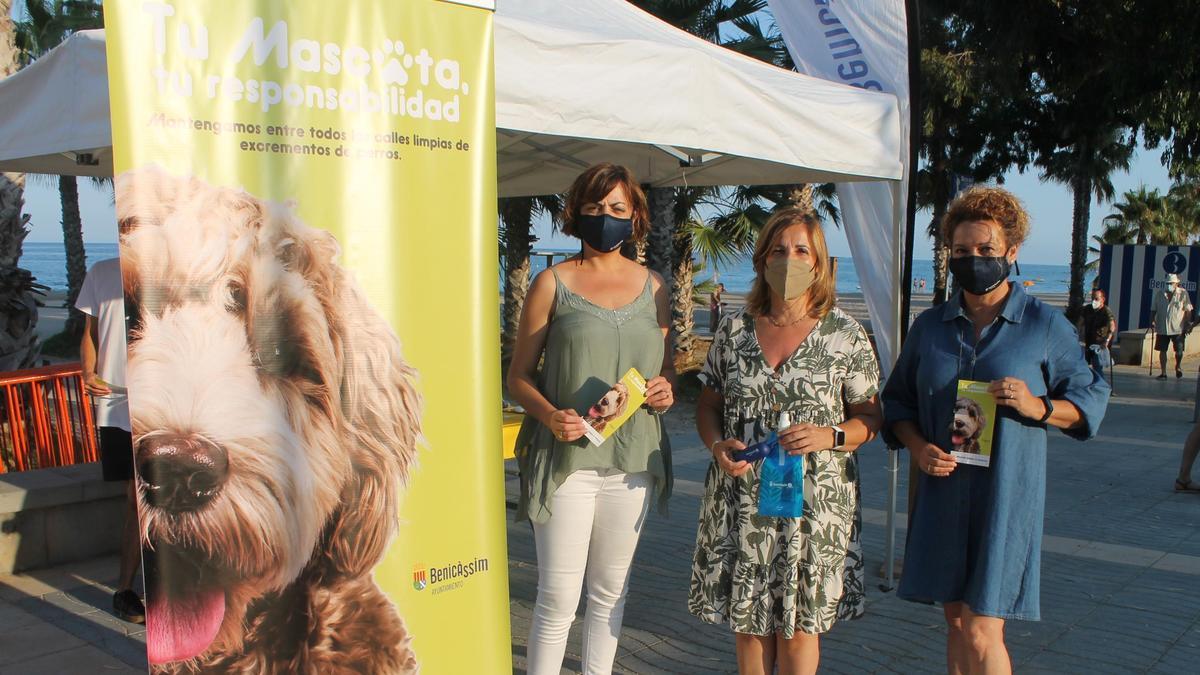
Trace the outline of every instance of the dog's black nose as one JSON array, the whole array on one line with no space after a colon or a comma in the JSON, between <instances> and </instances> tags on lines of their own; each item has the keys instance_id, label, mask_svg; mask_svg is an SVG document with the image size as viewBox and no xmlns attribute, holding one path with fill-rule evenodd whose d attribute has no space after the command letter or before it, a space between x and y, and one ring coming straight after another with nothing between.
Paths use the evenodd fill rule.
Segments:
<instances>
[{"instance_id":1,"label":"dog's black nose","mask_svg":"<svg viewBox=\"0 0 1200 675\"><path fill-rule=\"evenodd\" d=\"M146 485L145 496L150 505L172 512L186 512L200 509L219 493L228 475L228 457L222 448L205 440L192 437L161 435L146 438L139 443L136 451L139 476Z\"/></svg>"}]
</instances>

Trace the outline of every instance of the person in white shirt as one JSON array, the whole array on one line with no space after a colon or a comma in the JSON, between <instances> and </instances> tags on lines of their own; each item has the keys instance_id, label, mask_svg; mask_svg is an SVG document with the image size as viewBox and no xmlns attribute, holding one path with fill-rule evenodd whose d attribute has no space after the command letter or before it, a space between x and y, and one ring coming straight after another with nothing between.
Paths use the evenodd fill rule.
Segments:
<instances>
[{"instance_id":1,"label":"person in white shirt","mask_svg":"<svg viewBox=\"0 0 1200 675\"><path fill-rule=\"evenodd\" d=\"M84 387L95 402L103 478L107 481L123 481L126 485L126 506L120 553L119 579L113 601L114 614L126 621L145 623L145 606L133 587L141 556L138 528L131 429L125 380L126 358L126 319L119 259L99 260L88 272L74 306L87 316L80 347Z\"/></svg>"},{"instance_id":2,"label":"person in white shirt","mask_svg":"<svg viewBox=\"0 0 1200 675\"><path fill-rule=\"evenodd\" d=\"M1177 274L1171 273L1166 278L1166 289L1154 293L1151 309L1151 321L1156 334L1155 349L1159 354L1161 372L1157 379L1162 380L1167 379L1166 371L1167 357L1166 352L1169 345L1173 347L1175 356L1175 373L1177 378L1182 378L1183 374L1181 367L1183 352L1185 322L1190 319L1193 308L1186 290L1180 287L1180 280Z\"/></svg>"}]
</instances>

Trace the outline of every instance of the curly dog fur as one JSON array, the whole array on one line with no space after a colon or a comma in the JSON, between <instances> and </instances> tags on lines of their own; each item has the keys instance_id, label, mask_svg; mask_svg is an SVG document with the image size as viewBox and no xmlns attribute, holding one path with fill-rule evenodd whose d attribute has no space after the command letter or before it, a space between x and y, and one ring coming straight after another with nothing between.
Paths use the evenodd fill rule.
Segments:
<instances>
[{"instance_id":1,"label":"curly dog fur","mask_svg":"<svg viewBox=\"0 0 1200 675\"><path fill-rule=\"evenodd\" d=\"M980 444L979 440L987 423L987 419L982 407L977 401L967 397L961 397L956 400L954 414L950 427L953 451L969 453L980 453Z\"/></svg>"},{"instance_id":2,"label":"curly dog fur","mask_svg":"<svg viewBox=\"0 0 1200 675\"><path fill-rule=\"evenodd\" d=\"M243 191L150 169L127 172L116 180L122 271L131 317L128 376L138 479L140 525L147 558L148 649L155 672L251 671L269 673L413 672L418 667L403 620L371 576L396 530L399 493L410 472L420 438L421 401L414 387L415 371L402 359L399 341L336 259L339 249L332 235L299 222L290 205L264 202Z\"/></svg>"}]
</instances>

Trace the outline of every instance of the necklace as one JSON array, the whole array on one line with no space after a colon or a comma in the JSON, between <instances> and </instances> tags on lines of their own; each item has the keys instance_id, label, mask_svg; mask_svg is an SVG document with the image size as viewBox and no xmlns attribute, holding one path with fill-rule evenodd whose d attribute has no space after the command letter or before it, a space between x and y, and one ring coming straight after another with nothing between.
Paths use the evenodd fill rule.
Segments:
<instances>
[{"instance_id":1,"label":"necklace","mask_svg":"<svg viewBox=\"0 0 1200 675\"><path fill-rule=\"evenodd\" d=\"M790 321L778 321L768 313L765 317L771 325L780 328L795 326L809 318L809 317L803 315L797 319Z\"/></svg>"}]
</instances>

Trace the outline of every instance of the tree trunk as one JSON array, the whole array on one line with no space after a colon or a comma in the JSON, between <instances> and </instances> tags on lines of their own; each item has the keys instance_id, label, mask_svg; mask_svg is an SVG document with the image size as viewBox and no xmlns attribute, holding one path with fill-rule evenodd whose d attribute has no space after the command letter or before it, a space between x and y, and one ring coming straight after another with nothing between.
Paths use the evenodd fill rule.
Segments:
<instances>
[{"instance_id":1,"label":"tree trunk","mask_svg":"<svg viewBox=\"0 0 1200 675\"><path fill-rule=\"evenodd\" d=\"M647 248L646 241L644 240L639 242L627 241L621 244L620 249L621 255L639 264L646 265L646 252Z\"/></svg>"},{"instance_id":2,"label":"tree trunk","mask_svg":"<svg viewBox=\"0 0 1200 675\"><path fill-rule=\"evenodd\" d=\"M68 289L66 302L69 312L64 331L70 338L73 343L77 343L82 336L85 323L83 313L74 307L87 271L86 253L83 240L77 181L75 176L59 176L59 184L63 221L62 219Z\"/></svg>"},{"instance_id":3,"label":"tree trunk","mask_svg":"<svg viewBox=\"0 0 1200 675\"><path fill-rule=\"evenodd\" d=\"M814 192L812 184L797 184L790 187L785 194L784 203L780 206L787 207L797 208L807 212L814 212L815 208L814 201Z\"/></svg>"},{"instance_id":4,"label":"tree trunk","mask_svg":"<svg viewBox=\"0 0 1200 675\"><path fill-rule=\"evenodd\" d=\"M28 232L25 226L27 218L22 215L24 174L0 173L0 372L32 366L38 354L36 329L37 319L37 303L33 293L33 282L31 274L17 266L22 254L22 243ZM17 70L14 25L11 19L11 0L0 0L0 79L6 78Z\"/></svg>"},{"instance_id":5,"label":"tree trunk","mask_svg":"<svg viewBox=\"0 0 1200 675\"><path fill-rule=\"evenodd\" d=\"M1070 284L1067 317L1074 323L1080 315L1083 306L1084 290L1084 277L1086 262L1088 229L1090 212L1090 200L1092 184L1090 179L1081 175L1076 177L1073 184L1072 244L1070 262Z\"/></svg>"},{"instance_id":6,"label":"tree trunk","mask_svg":"<svg viewBox=\"0 0 1200 675\"><path fill-rule=\"evenodd\" d=\"M691 235L678 231L674 239L673 268L671 278L671 331L673 335L675 359L690 358L695 347L694 326L694 291Z\"/></svg>"},{"instance_id":7,"label":"tree trunk","mask_svg":"<svg viewBox=\"0 0 1200 675\"><path fill-rule=\"evenodd\" d=\"M646 241L645 260L647 267L661 275L663 279L669 283L672 278L672 260L673 248L672 237L676 229L674 216L675 208L675 188L649 188L647 193L651 222L651 227Z\"/></svg>"},{"instance_id":8,"label":"tree trunk","mask_svg":"<svg viewBox=\"0 0 1200 675\"><path fill-rule=\"evenodd\" d=\"M945 241L941 228L941 223L951 198L950 189L951 173L946 169L945 147L939 126L940 118L935 111L934 122L934 132L931 136L929 145L932 156L930 160L930 171L932 182L932 197L933 211L928 231L932 240L933 252L933 305L939 305L947 301L950 294L948 264L950 242Z\"/></svg>"},{"instance_id":9,"label":"tree trunk","mask_svg":"<svg viewBox=\"0 0 1200 675\"><path fill-rule=\"evenodd\" d=\"M532 233L533 198L527 197L501 199L501 216L504 220L507 236L507 246L504 252L506 273L504 289L504 303L502 313L503 332L501 349L502 369L505 373L512 356L523 306L530 285L531 253L535 237Z\"/></svg>"},{"instance_id":10,"label":"tree trunk","mask_svg":"<svg viewBox=\"0 0 1200 675\"><path fill-rule=\"evenodd\" d=\"M944 303L949 299L950 290L948 266L949 250L939 233L935 238L934 247L934 288L933 305L939 305Z\"/></svg>"}]
</instances>

